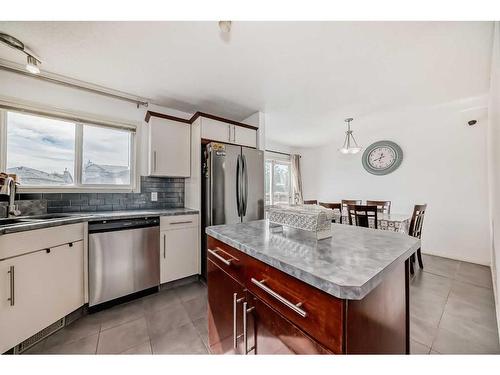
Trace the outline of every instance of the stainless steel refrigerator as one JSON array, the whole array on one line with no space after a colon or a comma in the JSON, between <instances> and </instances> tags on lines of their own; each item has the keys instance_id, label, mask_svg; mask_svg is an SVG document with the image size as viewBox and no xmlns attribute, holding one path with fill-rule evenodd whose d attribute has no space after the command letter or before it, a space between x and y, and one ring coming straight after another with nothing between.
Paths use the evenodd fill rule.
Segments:
<instances>
[{"instance_id":1,"label":"stainless steel refrigerator","mask_svg":"<svg viewBox=\"0 0 500 375\"><path fill-rule=\"evenodd\" d=\"M202 226L203 235L205 234L204 227L213 225L228 224L264 219L264 155L263 151L245 147L212 142L206 145L203 154L203 197L202 208L204 212L204 226ZM206 252L202 257L203 275L206 275ZM206 238L202 249L206 251Z\"/></svg>"}]
</instances>

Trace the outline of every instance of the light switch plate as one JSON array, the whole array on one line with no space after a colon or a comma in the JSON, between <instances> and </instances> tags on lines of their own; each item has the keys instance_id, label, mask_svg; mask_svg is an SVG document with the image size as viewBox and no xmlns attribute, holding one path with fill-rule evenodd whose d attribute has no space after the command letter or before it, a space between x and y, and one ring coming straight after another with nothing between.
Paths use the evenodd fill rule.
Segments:
<instances>
[{"instance_id":1,"label":"light switch plate","mask_svg":"<svg viewBox=\"0 0 500 375\"><path fill-rule=\"evenodd\" d=\"M158 193L156 192L151 192L151 201L156 202L158 199Z\"/></svg>"}]
</instances>

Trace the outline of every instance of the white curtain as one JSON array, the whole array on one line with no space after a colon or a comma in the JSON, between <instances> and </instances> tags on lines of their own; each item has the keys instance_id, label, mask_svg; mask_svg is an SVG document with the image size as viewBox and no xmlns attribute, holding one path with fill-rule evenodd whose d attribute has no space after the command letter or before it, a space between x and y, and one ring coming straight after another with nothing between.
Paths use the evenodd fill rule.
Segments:
<instances>
[{"instance_id":1,"label":"white curtain","mask_svg":"<svg viewBox=\"0 0 500 375\"><path fill-rule=\"evenodd\" d=\"M303 199L302 180L300 166L300 155L292 154L290 157L291 162L293 193L294 193L293 200L293 204L303 204Z\"/></svg>"}]
</instances>

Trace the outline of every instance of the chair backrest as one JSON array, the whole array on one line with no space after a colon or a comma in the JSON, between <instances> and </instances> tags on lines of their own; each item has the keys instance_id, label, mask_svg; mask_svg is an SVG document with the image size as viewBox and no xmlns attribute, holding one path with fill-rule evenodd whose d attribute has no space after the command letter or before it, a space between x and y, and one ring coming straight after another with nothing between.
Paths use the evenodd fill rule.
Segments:
<instances>
[{"instance_id":1,"label":"chair backrest","mask_svg":"<svg viewBox=\"0 0 500 375\"><path fill-rule=\"evenodd\" d=\"M372 205L377 206L377 209L379 213L383 213L390 214L391 202L392 201L383 201L367 200L366 203L366 205Z\"/></svg>"},{"instance_id":2,"label":"chair backrest","mask_svg":"<svg viewBox=\"0 0 500 375\"><path fill-rule=\"evenodd\" d=\"M312 205L318 204L318 201L316 200L304 200L304 204L314 204Z\"/></svg>"},{"instance_id":3,"label":"chair backrest","mask_svg":"<svg viewBox=\"0 0 500 375\"><path fill-rule=\"evenodd\" d=\"M342 207L341 203L329 203L319 202L319 205L324 206L322 207L328 208L334 210L338 210L339 214L340 214L339 223L342 223Z\"/></svg>"},{"instance_id":4,"label":"chair backrest","mask_svg":"<svg viewBox=\"0 0 500 375\"><path fill-rule=\"evenodd\" d=\"M348 205L349 224L369 228L370 219L373 220L374 224L373 228L378 229L377 214L377 207L372 205L373 206L365 205Z\"/></svg>"},{"instance_id":5,"label":"chair backrest","mask_svg":"<svg viewBox=\"0 0 500 375\"><path fill-rule=\"evenodd\" d=\"M345 210L347 209L349 205L361 205L362 203L362 201L360 200L341 200L342 209Z\"/></svg>"},{"instance_id":6,"label":"chair backrest","mask_svg":"<svg viewBox=\"0 0 500 375\"><path fill-rule=\"evenodd\" d=\"M421 237L423 222L426 209L427 205L425 204L421 204L423 205L415 205L414 208L409 230L409 235L420 239Z\"/></svg>"}]
</instances>

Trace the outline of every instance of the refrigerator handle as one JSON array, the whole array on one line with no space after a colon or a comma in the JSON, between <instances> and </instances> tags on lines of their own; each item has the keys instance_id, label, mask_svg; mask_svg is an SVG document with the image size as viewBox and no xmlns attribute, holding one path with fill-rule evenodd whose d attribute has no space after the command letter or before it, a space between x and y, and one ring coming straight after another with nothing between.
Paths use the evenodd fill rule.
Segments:
<instances>
[{"instance_id":1,"label":"refrigerator handle","mask_svg":"<svg viewBox=\"0 0 500 375\"><path fill-rule=\"evenodd\" d=\"M241 157L239 154L237 159L236 178L236 190L237 208L238 216L241 217L242 215L242 211L241 190L241 178L242 170L241 161Z\"/></svg>"},{"instance_id":2,"label":"refrigerator handle","mask_svg":"<svg viewBox=\"0 0 500 375\"><path fill-rule=\"evenodd\" d=\"M247 206L248 194L248 173L247 168L246 159L245 155L242 155L242 168L243 186L242 191L243 189L243 194L242 200L243 202L242 213L241 217L246 215Z\"/></svg>"},{"instance_id":3,"label":"refrigerator handle","mask_svg":"<svg viewBox=\"0 0 500 375\"><path fill-rule=\"evenodd\" d=\"M208 211L208 222L209 220L208 226L214 225L213 224L213 213L212 206L214 197L213 190L213 175L212 177L213 169L213 155L211 150L207 154L207 165L208 171L207 175L209 187L208 190L209 199L207 199Z\"/></svg>"}]
</instances>

